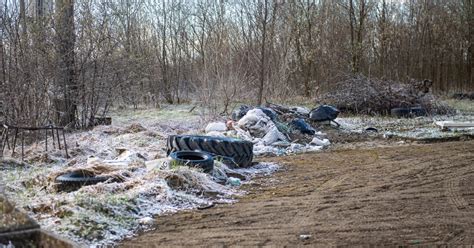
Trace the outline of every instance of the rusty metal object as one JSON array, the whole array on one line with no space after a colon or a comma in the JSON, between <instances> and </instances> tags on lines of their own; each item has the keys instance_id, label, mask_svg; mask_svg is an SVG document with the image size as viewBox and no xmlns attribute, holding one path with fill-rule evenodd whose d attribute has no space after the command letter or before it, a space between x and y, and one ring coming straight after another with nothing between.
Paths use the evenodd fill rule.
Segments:
<instances>
[{"instance_id":1,"label":"rusty metal object","mask_svg":"<svg viewBox=\"0 0 474 248\"><path fill-rule=\"evenodd\" d=\"M53 148L57 148L56 147L55 137L57 140L57 145L59 150L62 150L61 146L61 142L60 131L62 131L62 136L64 149L66 154L66 158L70 158L68 153L64 127L59 127L52 125L43 126L39 127L15 126L6 124L3 124L1 133L0 148L0 157L3 157L4 152L6 147L7 148L12 151L12 155L15 154L16 144L19 135L21 135L21 153L22 161L24 158L25 132L40 132L45 131L45 151L48 151L48 134L50 130L51 132ZM11 146L9 136L11 131L14 133L13 138L13 142Z\"/></svg>"}]
</instances>

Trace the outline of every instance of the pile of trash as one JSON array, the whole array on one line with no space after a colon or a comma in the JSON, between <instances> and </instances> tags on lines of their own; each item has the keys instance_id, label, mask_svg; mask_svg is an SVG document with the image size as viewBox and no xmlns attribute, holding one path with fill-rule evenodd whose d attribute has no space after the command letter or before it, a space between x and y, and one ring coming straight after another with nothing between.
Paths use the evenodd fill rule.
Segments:
<instances>
[{"instance_id":1,"label":"pile of trash","mask_svg":"<svg viewBox=\"0 0 474 248\"><path fill-rule=\"evenodd\" d=\"M236 137L254 143L253 152L255 156L276 155L277 156L321 150L329 145L330 141L326 138L326 134L316 130L308 123L315 121L333 121L337 116L339 111L333 107L324 105L312 110L302 107L294 107L292 108L269 103L266 107L252 107L243 105L232 113L232 119L226 122L215 122L209 123L205 129L206 135L210 136L225 137Z\"/></svg>"},{"instance_id":2,"label":"pile of trash","mask_svg":"<svg viewBox=\"0 0 474 248\"><path fill-rule=\"evenodd\" d=\"M356 114L361 114L378 115L376 114L389 115L392 108L401 108L418 107L423 109L426 113L433 114L446 114L454 112L451 108L439 102L430 92L432 82L428 80L420 81L412 81L405 83L394 81L370 78L362 76L353 76L332 84L330 91L318 97L318 101L326 104L330 104L345 112L350 112Z\"/></svg>"}]
</instances>

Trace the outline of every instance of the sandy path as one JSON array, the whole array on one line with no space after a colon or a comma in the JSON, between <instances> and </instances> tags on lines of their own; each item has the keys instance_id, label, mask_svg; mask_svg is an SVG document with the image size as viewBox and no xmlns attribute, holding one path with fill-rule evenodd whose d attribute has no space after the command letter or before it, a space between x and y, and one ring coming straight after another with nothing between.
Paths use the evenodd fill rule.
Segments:
<instances>
[{"instance_id":1,"label":"sandy path","mask_svg":"<svg viewBox=\"0 0 474 248\"><path fill-rule=\"evenodd\" d=\"M234 205L224 205L201 211L196 210L158 218L155 230L123 243L123 247L184 246L256 246L267 245L274 246L325 245L390 244L430 244L437 243L474 244L474 141L370 149L342 150L278 158L279 162L286 164L285 169L268 178L261 178L245 188L250 192ZM311 235L307 240L300 239L301 234Z\"/></svg>"}]
</instances>

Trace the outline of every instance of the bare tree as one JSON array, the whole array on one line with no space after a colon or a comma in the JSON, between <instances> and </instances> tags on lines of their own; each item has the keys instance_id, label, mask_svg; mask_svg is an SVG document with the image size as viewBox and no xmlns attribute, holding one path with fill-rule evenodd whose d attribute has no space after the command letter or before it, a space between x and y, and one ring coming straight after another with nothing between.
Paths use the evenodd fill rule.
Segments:
<instances>
[{"instance_id":1,"label":"bare tree","mask_svg":"<svg viewBox=\"0 0 474 248\"><path fill-rule=\"evenodd\" d=\"M265 99L285 100L297 97L309 99L320 91L330 90L338 75L355 73L403 81L409 78L432 79L434 90L439 93L474 90L474 34L473 27L474 5L472 0L417 1L374 0L297 0L293 1L247 0L228 1L112 0L97 1L93 0L1 0L0 38L0 99L7 122L40 125L55 118L56 112L62 112L58 122L63 125L74 123L82 127L91 126L96 116L105 115L112 106L131 106L135 108L145 104L156 106L159 101L171 104L193 101L206 106L215 114L228 112L236 102L251 102L262 104Z\"/></svg>"},{"instance_id":2,"label":"bare tree","mask_svg":"<svg viewBox=\"0 0 474 248\"><path fill-rule=\"evenodd\" d=\"M56 22L58 61L58 66L57 83L61 89L61 93L64 100L62 103L65 105L59 107L58 111L64 111L59 121L63 125L67 125L76 122L76 113L77 109L76 94L77 88L75 76L75 53L74 46L75 48L74 14L74 0L56 0L56 12L57 10L56 18L57 18Z\"/></svg>"}]
</instances>

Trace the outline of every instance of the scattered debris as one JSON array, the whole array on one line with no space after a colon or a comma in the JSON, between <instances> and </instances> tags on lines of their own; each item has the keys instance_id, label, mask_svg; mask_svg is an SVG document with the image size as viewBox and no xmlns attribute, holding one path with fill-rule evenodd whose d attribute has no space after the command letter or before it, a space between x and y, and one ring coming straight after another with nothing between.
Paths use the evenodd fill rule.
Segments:
<instances>
[{"instance_id":1,"label":"scattered debris","mask_svg":"<svg viewBox=\"0 0 474 248\"><path fill-rule=\"evenodd\" d=\"M26 153L27 160L34 158L29 166L6 160L0 160L0 177L6 181L9 194L15 195L15 200L46 228L87 245L103 245L112 244L154 223L153 216L185 209L205 209L220 203L234 202L236 195L243 194L237 187L247 183L255 175L267 175L278 170L279 166L271 163L253 163L253 156L282 155L320 150L338 141L336 135L358 135L366 137L398 137L402 134L414 136L423 134L437 136L442 133L433 123L433 119L426 116L412 119L398 119L386 117L337 117L342 126L338 128L319 125L310 119L311 110L300 107L288 107L269 103L263 108L242 106L231 121L209 124L205 134L222 137L198 136L199 132L206 124L199 120L183 116L183 122L175 123L167 118L175 114L149 116L149 112L142 114L150 120L144 121L134 118L135 114L127 120L114 117L114 126L99 126L89 131L68 134L68 143L73 144L70 150L75 159L65 160L62 155L52 151L43 153L44 141L29 146ZM173 166L172 159L165 157L175 151L196 149L206 151L218 156L214 162L214 168L209 174L188 166ZM93 177L107 177L112 179L90 185L83 185L74 191L57 191L54 187L56 177L74 171ZM302 235L301 239L308 239L312 235ZM162 118L166 121L157 122L153 118ZM369 134L378 130L381 135ZM454 135L452 131L444 135ZM35 150L35 145L41 148Z\"/></svg>"},{"instance_id":2,"label":"scattered debris","mask_svg":"<svg viewBox=\"0 0 474 248\"><path fill-rule=\"evenodd\" d=\"M245 105L241 105L239 108L234 111L233 111L232 115L232 119L235 121L237 121L241 119L242 117L246 115L248 111L252 109L250 106Z\"/></svg>"},{"instance_id":3,"label":"scattered debris","mask_svg":"<svg viewBox=\"0 0 474 248\"><path fill-rule=\"evenodd\" d=\"M322 140L316 137L314 137L312 141L309 143L317 146L326 146L330 145L330 141L327 139L322 139Z\"/></svg>"},{"instance_id":4,"label":"scattered debris","mask_svg":"<svg viewBox=\"0 0 474 248\"><path fill-rule=\"evenodd\" d=\"M150 217L146 217L139 219L139 223L143 225L150 225L154 223L154 219Z\"/></svg>"},{"instance_id":5,"label":"scattered debris","mask_svg":"<svg viewBox=\"0 0 474 248\"><path fill-rule=\"evenodd\" d=\"M230 177L227 179L227 183L231 185L232 186L240 186L241 184L241 180L238 178Z\"/></svg>"},{"instance_id":6,"label":"scattered debris","mask_svg":"<svg viewBox=\"0 0 474 248\"><path fill-rule=\"evenodd\" d=\"M434 123L441 128L443 130L448 130L452 128L460 129L463 128L474 128L474 122L465 122L447 121L438 121Z\"/></svg>"},{"instance_id":7,"label":"scattered debris","mask_svg":"<svg viewBox=\"0 0 474 248\"><path fill-rule=\"evenodd\" d=\"M170 162L171 162L169 158L160 158L162 159L158 159L147 161L146 160L145 165L148 171L155 170L162 170L169 169L170 165L169 167Z\"/></svg>"},{"instance_id":8,"label":"scattered debris","mask_svg":"<svg viewBox=\"0 0 474 248\"><path fill-rule=\"evenodd\" d=\"M257 156L277 155L277 156L294 153L299 153L320 150L329 145L329 141L314 143L310 143L313 139L323 136L324 133L316 131L306 120L310 121L310 110L299 107L288 107L271 103L267 103L267 107L263 108L260 107L254 108L245 105L238 109L244 109L247 113L241 118L235 121L237 123L230 125L235 129L221 133L228 136L235 136L253 143L253 153ZM324 106L330 109L331 118L335 118L338 113L332 112L334 108L330 106ZM233 116L240 116L238 113Z\"/></svg>"},{"instance_id":9,"label":"scattered debris","mask_svg":"<svg viewBox=\"0 0 474 248\"><path fill-rule=\"evenodd\" d=\"M311 238L311 235L309 235L303 234L299 236L300 240L307 240Z\"/></svg>"}]
</instances>

